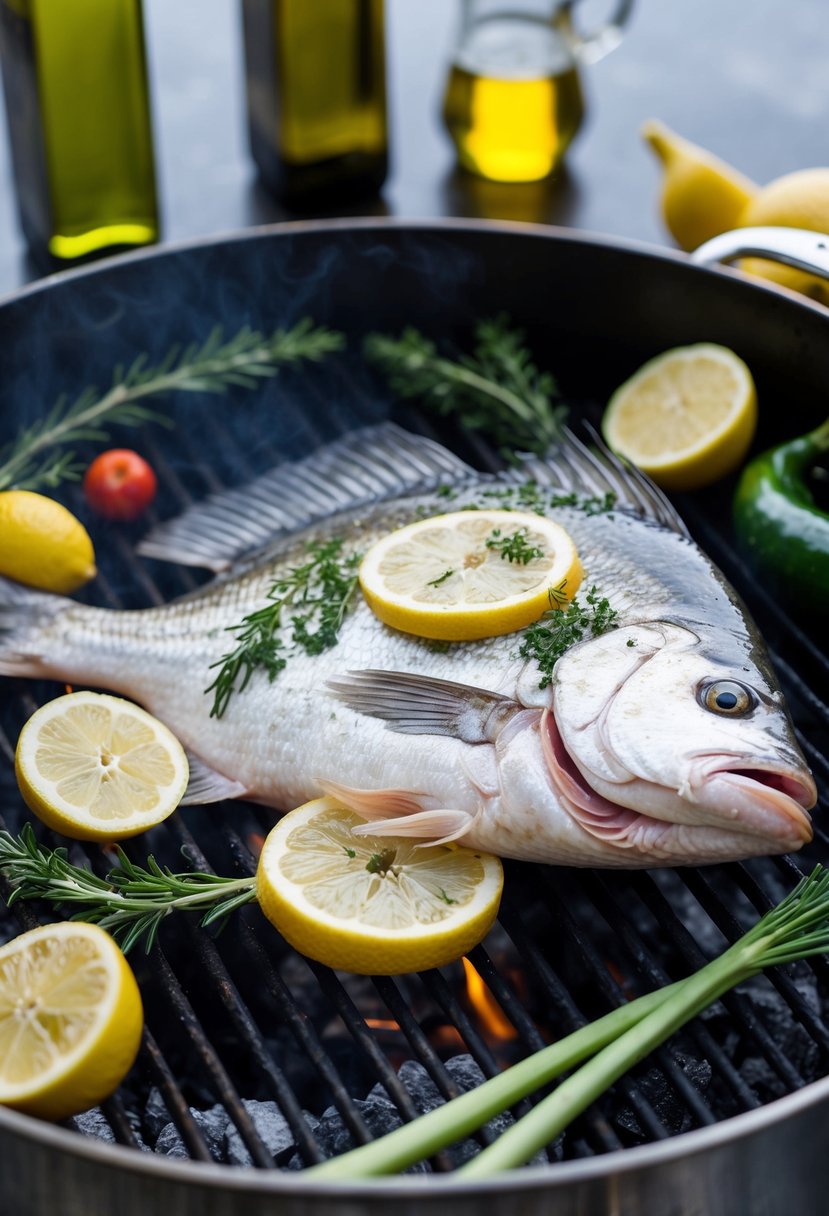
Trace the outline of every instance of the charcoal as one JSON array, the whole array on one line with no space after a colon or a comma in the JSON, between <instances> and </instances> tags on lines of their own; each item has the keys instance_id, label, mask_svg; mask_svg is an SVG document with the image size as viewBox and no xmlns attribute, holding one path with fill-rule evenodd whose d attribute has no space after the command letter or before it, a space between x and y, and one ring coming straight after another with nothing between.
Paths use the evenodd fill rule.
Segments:
<instances>
[{"instance_id":1,"label":"charcoal","mask_svg":"<svg viewBox=\"0 0 829 1216\"><path fill-rule=\"evenodd\" d=\"M145 1105L143 1122L150 1142L154 1145L161 1132L171 1121L171 1117L160 1091L157 1087L153 1087L150 1091Z\"/></svg>"},{"instance_id":2,"label":"charcoal","mask_svg":"<svg viewBox=\"0 0 829 1216\"><path fill-rule=\"evenodd\" d=\"M275 1102L269 1101L244 1100L243 1104L254 1125L259 1136L271 1154L276 1157L294 1145L294 1137L287 1122ZM224 1149L225 1158L230 1164L251 1166L253 1162L250 1154L236 1126L230 1121L227 1126Z\"/></svg>"},{"instance_id":3,"label":"charcoal","mask_svg":"<svg viewBox=\"0 0 829 1216\"><path fill-rule=\"evenodd\" d=\"M660 1069L654 1068L636 1078L637 1089L650 1105L662 1125L673 1135L689 1130L693 1120L683 1101ZM685 1075L700 1093L705 1093L710 1083L712 1073L711 1064L675 1051L672 1056ZM615 1125L639 1142L649 1139L630 1104L622 1104L611 1118Z\"/></svg>"},{"instance_id":4,"label":"charcoal","mask_svg":"<svg viewBox=\"0 0 829 1216\"><path fill-rule=\"evenodd\" d=\"M91 1136L109 1143L116 1143L116 1138L108 1119L99 1107L95 1107L74 1117L72 1121L76 1129L84 1135ZM144 1143L139 1116L127 1109L126 1116L139 1148L145 1151L151 1151L150 1146Z\"/></svg>"},{"instance_id":5,"label":"charcoal","mask_svg":"<svg viewBox=\"0 0 829 1216\"><path fill-rule=\"evenodd\" d=\"M230 1117L221 1105L215 1105L207 1110L191 1109L190 1113L202 1132L209 1151L214 1160L221 1161L225 1160L225 1135ZM190 1155L180 1134L174 1123L170 1122L162 1129L155 1144L155 1152L178 1159L189 1159Z\"/></svg>"}]
</instances>

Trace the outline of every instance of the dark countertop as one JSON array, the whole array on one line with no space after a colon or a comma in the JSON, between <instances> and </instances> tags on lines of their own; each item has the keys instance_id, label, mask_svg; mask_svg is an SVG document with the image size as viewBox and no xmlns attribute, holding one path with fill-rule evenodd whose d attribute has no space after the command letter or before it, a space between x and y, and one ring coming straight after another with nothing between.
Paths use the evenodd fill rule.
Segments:
<instances>
[{"instance_id":1,"label":"dark countertop","mask_svg":"<svg viewBox=\"0 0 829 1216\"><path fill-rule=\"evenodd\" d=\"M603 61L583 70L589 117L568 156L566 170L550 182L521 186L486 183L455 169L453 150L439 118L441 97L460 7L449 0L387 0L387 40L392 168L382 196L344 212L412 217L462 215L555 223L663 244L668 240L657 214L658 171L638 133L643 120L653 115L724 158L759 182L828 160L825 119L829 112L829 15L822 0L763 0L726 4L719 0L638 0L623 44ZM289 217L258 183L246 146L239 4L232 0L145 0L163 231L166 240L216 233ZM18 226L4 124L0 136L0 289L3 295L34 276Z\"/></svg>"}]
</instances>

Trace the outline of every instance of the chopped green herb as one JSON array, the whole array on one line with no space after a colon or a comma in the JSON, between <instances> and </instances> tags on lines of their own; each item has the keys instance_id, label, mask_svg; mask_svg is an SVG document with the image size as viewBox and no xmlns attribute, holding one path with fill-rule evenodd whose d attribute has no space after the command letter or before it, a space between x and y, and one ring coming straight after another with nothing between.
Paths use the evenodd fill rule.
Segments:
<instances>
[{"instance_id":1,"label":"chopped green herb","mask_svg":"<svg viewBox=\"0 0 829 1216\"><path fill-rule=\"evenodd\" d=\"M394 863L396 854L394 849L387 849L380 853L376 853L372 854L365 868L369 873L373 873L385 875Z\"/></svg>"},{"instance_id":2,"label":"chopped green herb","mask_svg":"<svg viewBox=\"0 0 829 1216\"><path fill-rule=\"evenodd\" d=\"M344 850L347 856L351 859L356 858L356 851L348 847L344 846Z\"/></svg>"},{"instance_id":3,"label":"chopped green herb","mask_svg":"<svg viewBox=\"0 0 829 1216\"><path fill-rule=\"evenodd\" d=\"M431 580L425 585L430 586L438 587L449 578L450 578L455 571L450 567L434 580Z\"/></svg>"},{"instance_id":4,"label":"chopped green herb","mask_svg":"<svg viewBox=\"0 0 829 1216\"><path fill-rule=\"evenodd\" d=\"M573 600L564 611L558 607L551 607L540 620L531 625L525 630L519 653L521 657L536 660L541 677L538 687L545 688L550 684L556 662L572 646L590 636L599 636L613 627L619 615L605 597L599 598L597 589L594 585L585 596L586 607Z\"/></svg>"},{"instance_id":5,"label":"chopped green herb","mask_svg":"<svg viewBox=\"0 0 829 1216\"><path fill-rule=\"evenodd\" d=\"M629 638L626 643L627 647L632 647L636 646L637 642L637 638Z\"/></svg>"},{"instance_id":6,"label":"chopped green herb","mask_svg":"<svg viewBox=\"0 0 829 1216\"><path fill-rule=\"evenodd\" d=\"M341 537L324 542L310 542L307 547L309 561L291 570L286 577L275 582L268 593L266 605L227 630L236 636L237 646L210 667L219 667L219 673L205 691L215 693L210 716L221 717L235 691L243 692L256 669L263 669L271 682L284 669L293 650L302 649L309 655L318 655L336 644L341 626L357 586L357 568L362 556L356 553L344 558L340 555L343 543ZM304 609L291 618L291 648L287 647L279 632L284 625L283 610L289 606Z\"/></svg>"},{"instance_id":7,"label":"chopped green herb","mask_svg":"<svg viewBox=\"0 0 829 1216\"><path fill-rule=\"evenodd\" d=\"M448 895L443 888L439 888L439 896L443 902L444 902L448 905L455 905L458 901L448 896Z\"/></svg>"},{"instance_id":8,"label":"chopped green herb","mask_svg":"<svg viewBox=\"0 0 829 1216\"><path fill-rule=\"evenodd\" d=\"M510 534L502 536L500 528L495 528L485 542L487 548L498 550L502 559L526 565L534 559L544 558L544 549L528 544L528 530L523 527Z\"/></svg>"},{"instance_id":9,"label":"chopped green herb","mask_svg":"<svg viewBox=\"0 0 829 1216\"><path fill-rule=\"evenodd\" d=\"M438 488L438 496L450 500L454 500L457 496L457 490L449 484L441 484Z\"/></svg>"}]
</instances>

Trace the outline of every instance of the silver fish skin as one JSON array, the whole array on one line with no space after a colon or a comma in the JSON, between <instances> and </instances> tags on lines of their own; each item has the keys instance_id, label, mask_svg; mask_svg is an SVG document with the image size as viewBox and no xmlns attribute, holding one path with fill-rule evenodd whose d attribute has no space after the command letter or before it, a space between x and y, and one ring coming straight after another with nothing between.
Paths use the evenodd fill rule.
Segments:
<instances>
[{"instance_id":1,"label":"silver fish skin","mask_svg":"<svg viewBox=\"0 0 829 1216\"><path fill-rule=\"evenodd\" d=\"M220 718L210 716L213 695L205 692L241 618L262 607L273 584L308 559L309 543L339 537L343 556L364 552L377 538L415 519L477 505L499 507L502 483L451 461L435 444L407 439L406 478L396 498L392 456L400 434L381 428L375 439L386 483L385 500L370 503L372 492L334 491L335 473L350 486L355 461L371 481L372 451L355 458L355 441L323 450L317 479L313 457L303 464L301 481L317 488L316 505L299 505L290 467L272 474L266 493L293 510L293 530L263 550L238 559L238 553L273 525L256 518L219 543L217 518L231 534L241 491L220 497L145 546L154 555L183 558L191 541L196 560L229 568L201 590L162 607L123 612L90 607L5 584L0 591L0 673L47 678L105 688L137 700L171 728L195 760L190 802L243 796L283 811L328 791L366 818L371 834L418 837L425 842L453 840L506 857L565 864L627 867L697 864L795 850L812 837L808 810L816 800L815 785L798 746L762 640L736 593L655 496L652 502L613 465L604 480L578 447L568 446L560 467L533 465L533 475L565 490L589 493L611 483L621 494L618 510L590 513L573 504L547 511L573 536L586 573L582 591L594 586L618 613L611 631L575 644L558 660L549 687L541 688L536 663L519 657L520 635L441 645L383 626L358 593L333 648L313 657L296 648L273 683L258 670ZM325 492L338 507L351 496L359 504L325 518ZM435 487L455 480L451 504Z\"/></svg>"}]
</instances>

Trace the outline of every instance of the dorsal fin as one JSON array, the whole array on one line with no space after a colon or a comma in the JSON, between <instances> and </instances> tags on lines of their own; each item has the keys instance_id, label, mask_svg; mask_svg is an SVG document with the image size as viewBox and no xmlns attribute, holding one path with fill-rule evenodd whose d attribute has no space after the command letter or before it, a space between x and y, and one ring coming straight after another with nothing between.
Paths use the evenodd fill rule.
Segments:
<instances>
[{"instance_id":1,"label":"dorsal fin","mask_svg":"<svg viewBox=\"0 0 829 1216\"><path fill-rule=\"evenodd\" d=\"M211 495L179 516L156 527L138 546L138 553L147 556L210 569L218 573L251 552L336 513L465 480L473 475L473 469L433 440L406 432L394 424L386 423L355 431L318 449L300 461L282 464L245 486Z\"/></svg>"},{"instance_id":2,"label":"dorsal fin","mask_svg":"<svg viewBox=\"0 0 829 1216\"><path fill-rule=\"evenodd\" d=\"M568 427L563 428L560 441L542 457L524 454L520 456L520 472L508 474L511 479L530 477L541 485L561 489L565 492L588 496L614 494L616 507L650 520L685 537L689 536L688 529L667 497L643 472L611 451L596 430L584 420L582 424L592 446L588 446Z\"/></svg>"}]
</instances>

